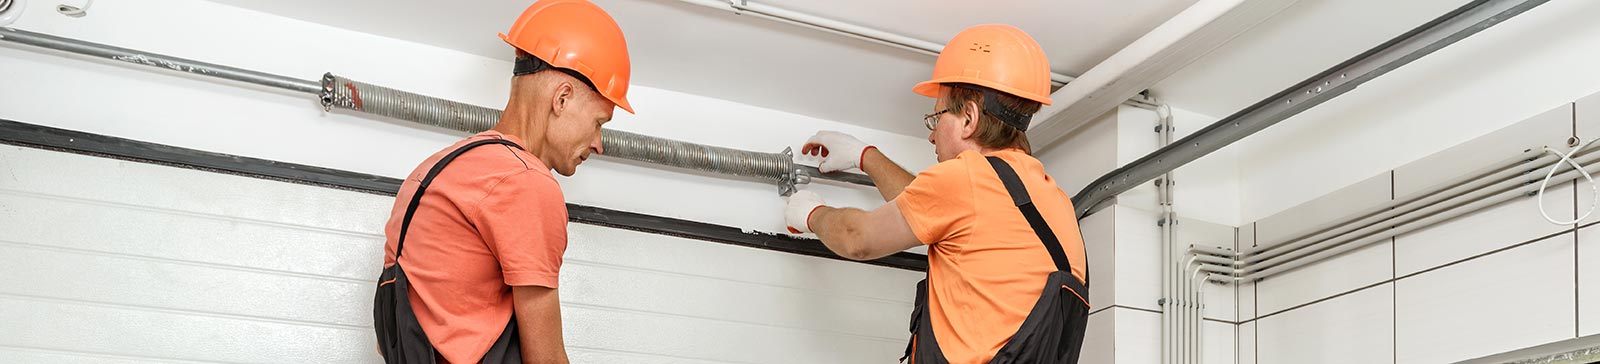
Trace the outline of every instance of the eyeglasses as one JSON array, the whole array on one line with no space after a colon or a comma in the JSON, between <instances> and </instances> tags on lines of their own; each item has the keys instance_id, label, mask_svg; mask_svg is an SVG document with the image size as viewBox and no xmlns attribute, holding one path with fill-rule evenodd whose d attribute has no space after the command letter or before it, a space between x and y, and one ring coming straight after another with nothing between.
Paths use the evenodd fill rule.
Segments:
<instances>
[{"instance_id":1,"label":"eyeglasses","mask_svg":"<svg viewBox=\"0 0 1600 364\"><path fill-rule=\"evenodd\" d=\"M924 115L923 119L928 130L933 131L938 123L939 119L941 115L950 111L951 109L947 108L928 114Z\"/></svg>"}]
</instances>

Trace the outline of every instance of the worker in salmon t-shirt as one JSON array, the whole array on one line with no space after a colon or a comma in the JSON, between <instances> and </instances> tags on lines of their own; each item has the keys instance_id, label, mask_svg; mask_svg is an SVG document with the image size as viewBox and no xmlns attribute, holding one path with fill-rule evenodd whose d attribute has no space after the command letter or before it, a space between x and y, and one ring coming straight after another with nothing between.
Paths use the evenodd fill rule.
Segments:
<instances>
[{"instance_id":1,"label":"worker in salmon t-shirt","mask_svg":"<svg viewBox=\"0 0 1600 364\"><path fill-rule=\"evenodd\" d=\"M499 122L493 128L456 143L425 160L403 181L386 227L385 267L378 284L374 312L379 350L387 363L567 363L557 290L559 273L567 243L567 212L563 194L551 171L570 177L590 155L602 152L601 125L611 120L615 107L634 112L626 97L630 73L628 52L620 26L602 9L586 0L541 0L528 7L501 38L516 51L509 100Z\"/></svg>"}]
</instances>

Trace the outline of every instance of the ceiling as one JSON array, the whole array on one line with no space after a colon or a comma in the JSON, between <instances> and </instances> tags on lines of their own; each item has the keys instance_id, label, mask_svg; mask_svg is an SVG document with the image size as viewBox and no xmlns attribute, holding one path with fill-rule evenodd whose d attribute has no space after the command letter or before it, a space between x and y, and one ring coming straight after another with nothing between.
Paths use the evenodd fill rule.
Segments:
<instances>
[{"instance_id":1,"label":"ceiling","mask_svg":"<svg viewBox=\"0 0 1600 364\"><path fill-rule=\"evenodd\" d=\"M684 92L919 137L927 135L918 117L932 107L930 101L910 92L911 85L926 79L933 65L931 56L774 21L671 0L595 0L619 21L629 42L634 69L633 84ZM1029 32L1048 53L1054 71L1070 75L1082 73L1185 8L1196 0L994 0L981 2L949 0L749 0L753 2L875 28L941 44L965 27L985 23L1009 23ZM482 0L469 6L432 0L211 0L221 3L382 36L426 44L491 57L508 57L509 48L494 35L505 30L531 0ZM639 110L647 118L649 110Z\"/></svg>"}]
</instances>

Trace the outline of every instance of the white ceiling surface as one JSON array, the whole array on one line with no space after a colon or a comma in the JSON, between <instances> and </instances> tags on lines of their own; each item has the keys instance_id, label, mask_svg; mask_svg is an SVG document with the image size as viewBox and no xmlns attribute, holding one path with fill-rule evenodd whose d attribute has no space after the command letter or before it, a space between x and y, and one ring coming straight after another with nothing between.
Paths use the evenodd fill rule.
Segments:
<instances>
[{"instance_id":1,"label":"white ceiling surface","mask_svg":"<svg viewBox=\"0 0 1600 364\"><path fill-rule=\"evenodd\" d=\"M1216 117L1226 117L1276 93L1461 6L1469 2L1462 0L1301 0L1151 88L1153 93L1176 107Z\"/></svg>"},{"instance_id":2,"label":"white ceiling surface","mask_svg":"<svg viewBox=\"0 0 1600 364\"><path fill-rule=\"evenodd\" d=\"M934 57L788 24L670 0L596 0L623 26L633 60L634 84L685 92L919 137L927 135L918 117L931 109L931 101L910 92L910 88L930 75ZM879 29L941 44L969 25L998 22L1015 25L1031 34L1046 49L1055 72L1079 75L1191 4L1196 0L998 0L994 1L920 0L857 1L851 0L750 0L755 2ZM466 4L426 0L354 0L333 2L312 0L212 0L221 3L392 38L406 40L491 57L509 57L509 48L494 35L505 30L532 0L484 0ZM638 110L647 119L650 110Z\"/></svg>"}]
</instances>

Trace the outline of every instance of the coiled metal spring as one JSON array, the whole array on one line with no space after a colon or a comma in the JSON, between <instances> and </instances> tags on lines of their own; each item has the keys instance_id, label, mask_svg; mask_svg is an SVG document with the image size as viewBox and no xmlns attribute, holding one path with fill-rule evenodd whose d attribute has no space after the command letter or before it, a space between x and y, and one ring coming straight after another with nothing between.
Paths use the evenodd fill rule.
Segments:
<instances>
[{"instance_id":1,"label":"coiled metal spring","mask_svg":"<svg viewBox=\"0 0 1600 364\"><path fill-rule=\"evenodd\" d=\"M322 78L322 90L320 100L325 109L336 107L416 122L427 125L472 133L482 132L491 128L498 122L501 115L500 110L441 99L355 81L328 73Z\"/></svg>"}]
</instances>

